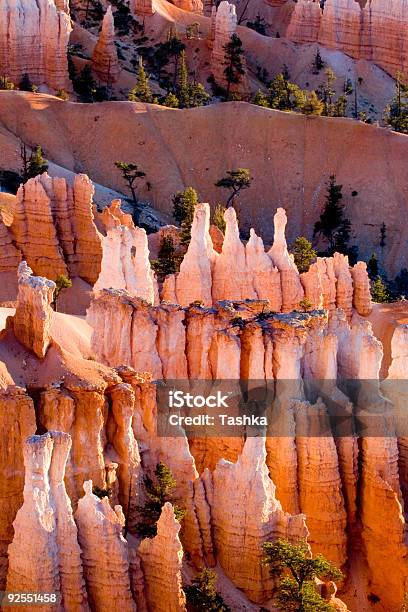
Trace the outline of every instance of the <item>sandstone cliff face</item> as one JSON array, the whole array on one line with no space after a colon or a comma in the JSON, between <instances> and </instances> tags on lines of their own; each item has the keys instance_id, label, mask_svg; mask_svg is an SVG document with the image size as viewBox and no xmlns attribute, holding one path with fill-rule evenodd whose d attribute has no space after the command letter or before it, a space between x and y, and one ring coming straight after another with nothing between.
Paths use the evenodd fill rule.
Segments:
<instances>
[{"instance_id":1,"label":"sandstone cliff face","mask_svg":"<svg viewBox=\"0 0 408 612\"><path fill-rule=\"evenodd\" d=\"M60 610L88 609L79 548L77 540L77 529L73 519L71 505L63 483L65 464L70 448L70 437L65 433L54 432L39 436L33 436L28 438L24 446L24 458L26 473L23 505L18 512L13 525L15 534L8 551L9 565L7 580L7 590L12 591L24 590L28 592L39 591L57 594L61 596ZM56 604L43 607L47 610L54 609Z\"/></svg>"},{"instance_id":2,"label":"sandstone cliff face","mask_svg":"<svg viewBox=\"0 0 408 612\"><path fill-rule=\"evenodd\" d=\"M406 40L406 35L408 23L405 4L399 0L390 0L385 3L380 0L373 0L369 2L359 2L355 0L326 0L323 11L318 3L313 0L300 0L295 6L285 35L295 42L318 42L327 48L338 49L351 56L358 59L365 59L376 62L387 71L393 75L398 71L407 72L408 66L408 46Z\"/></svg>"},{"instance_id":3,"label":"sandstone cliff face","mask_svg":"<svg viewBox=\"0 0 408 612\"><path fill-rule=\"evenodd\" d=\"M100 499L92 493L92 481L85 481L84 486L85 495L79 501L75 517L78 528L78 540L81 549L85 580L91 608L99 610L124 610L136 611L136 605L133 600L130 587L129 566L129 557L127 543L121 534L125 521L121 506L117 506L112 509L107 498ZM103 541L103 548L98 544Z\"/></svg>"},{"instance_id":4,"label":"sandstone cliff face","mask_svg":"<svg viewBox=\"0 0 408 612\"><path fill-rule=\"evenodd\" d=\"M146 598L149 609L156 610L160 612L180 612L186 610L184 593L181 587L181 571L183 555L183 550L178 535L181 527L174 515L173 506L169 503L165 503L160 518L157 524L157 535L152 539L145 538L141 543L137 552L140 559L145 585Z\"/></svg>"},{"instance_id":5,"label":"sandstone cliff face","mask_svg":"<svg viewBox=\"0 0 408 612\"><path fill-rule=\"evenodd\" d=\"M247 594L250 600L261 603L270 597L273 585L267 568L261 565L262 543L280 537L295 540L305 538L307 534L304 515L293 516L284 513L275 496L275 487L269 476L265 461L266 457L264 438L248 438L241 455L235 464L221 460L212 475L212 479L205 482L205 487L211 487L207 494L211 502L212 523L219 560L225 572L237 586ZM240 502L244 497L246 501L244 507Z\"/></svg>"},{"instance_id":6,"label":"sandstone cliff face","mask_svg":"<svg viewBox=\"0 0 408 612\"><path fill-rule=\"evenodd\" d=\"M347 256L337 253L331 258L318 258L305 273L299 274L293 256L289 253L285 236L287 218L284 209L279 208L274 217L275 232L273 245L266 254L262 240L252 229L246 246L241 242L235 210L231 207L225 211L226 230L220 253L214 250L210 232L210 210L208 205L202 203L196 207L192 228L190 244L181 264L179 274L166 276L161 292L161 300L188 306L197 300L206 306L210 306L220 300L237 300L254 299L269 300L270 311L287 313L297 309L304 296L315 309L325 308L331 311L337 306L344 309L349 318L354 307L362 316L367 316L372 308L369 280L364 262L359 262L350 270ZM111 272L107 276L111 277L115 275Z\"/></svg>"},{"instance_id":7,"label":"sandstone cliff face","mask_svg":"<svg viewBox=\"0 0 408 612\"><path fill-rule=\"evenodd\" d=\"M142 298L151 304L158 303L158 291L157 282L153 271L150 266L147 236L144 229L120 225L109 229L102 241L102 252L101 271L94 287L94 291L97 292L104 288L124 289L132 295Z\"/></svg>"},{"instance_id":8,"label":"sandstone cliff face","mask_svg":"<svg viewBox=\"0 0 408 612\"><path fill-rule=\"evenodd\" d=\"M21 506L23 502L24 470L23 455L23 445L26 438L34 433L36 428L34 406L32 401L22 388L10 387L6 390L0 390L0 416L2 427L7 433L7 441L3 440L0 446L0 468L2 476L0 480L0 510L2 518L0 522L0 581L1 589L5 591L7 567L7 548L13 538L13 529L12 524L15 518L17 511Z\"/></svg>"},{"instance_id":9,"label":"sandstone cliff face","mask_svg":"<svg viewBox=\"0 0 408 612\"><path fill-rule=\"evenodd\" d=\"M40 358L45 357L48 348L51 341L50 329L53 312L51 305L55 288L55 283L44 278L33 276L32 271L27 265L25 261L20 263L18 270L18 285L17 308L14 316L8 319L8 324L12 329L17 339L26 347L31 350Z\"/></svg>"},{"instance_id":10,"label":"sandstone cliff face","mask_svg":"<svg viewBox=\"0 0 408 612\"><path fill-rule=\"evenodd\" d=\"M72 186L68 185L66 180L61 178L51 178L45 173L30 180L18 189L13 221L10 230L14 244L21 253L35 273L53 279L62 274L72 277L79 276L93 284L98 277L102 252L101 245L101 237L95 226L92 208L93 184L86 175L76 174Z\"/></svg>"},{"instance_id":11,"label":"sandstone cliff face","mask_svg":"<svg viewBox=\"0 0 408 612\"><path fill-rule=\"evenodd\" d=\"M0 72L18 85L23 76L27 74L32 82L38 85L46 85L53 90L57 90L61 88L70 89L70 84L68 76L67 52L71 26L69 16L61 6L61 0L56 5L53 0L5 0L0 6Z\"/></svg>"},{"instance_id":12,"label":"sandstone cliff face","mask_svg":"<svg viewBox=\"0 0 408 612\"><path fill-rule=\"evenodd\" d=\"M92 69L100 81L108 86L112 86L117 81L120 70L117 51L115 44L115 33L114 22L111 5L109 5L103 19L101 31L96 45L93 52L92 59Z\"/></svg>"}]
</instances>

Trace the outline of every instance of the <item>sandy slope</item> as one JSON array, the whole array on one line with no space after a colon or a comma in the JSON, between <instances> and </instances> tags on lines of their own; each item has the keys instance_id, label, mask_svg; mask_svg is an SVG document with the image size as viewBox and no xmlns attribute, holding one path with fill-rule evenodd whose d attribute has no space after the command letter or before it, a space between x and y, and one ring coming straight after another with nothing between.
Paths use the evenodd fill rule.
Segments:
<instances>
[{"instance_id":1,"label":"sandy slope","mask_svg":"<svg viewBox=\"0 0 408 612\"><path fill-rule=\"evenodd\" d=\"M171 210L171 196L186 185L197 187L202 199L214 203L225 198L225 192L213 185L228 169L248 167L254 177L253 186L240 197L241 218L247 225L251 224L269 241L272 237L272 219L277 206L284 206L288 211L290 240L301 233L310 236L324 199L325 186L328 176L333 173L343 185L344 200L362 256L369 257L373 250L379 251L380 226L384 220L387 225L387 245L384 252L388 266L395 274L405 265L408 225L404 222L407 208L408 178L406 167L408 152L408 138L385 129L350 120L309 117L269 110L244 103L231 103L181 111L150 105L115 102L87 105L64 102L52 97L15 92L0 92L0 145L2 164L6 167L18 167L18 136L31 143L40 142L50 160L70 170L87 172L95 181L114 189L123 189L121 177L113 163L118 159L138 163L148 176L140 184L139 195L163 211Z\"/></svg>"}]
</instances>

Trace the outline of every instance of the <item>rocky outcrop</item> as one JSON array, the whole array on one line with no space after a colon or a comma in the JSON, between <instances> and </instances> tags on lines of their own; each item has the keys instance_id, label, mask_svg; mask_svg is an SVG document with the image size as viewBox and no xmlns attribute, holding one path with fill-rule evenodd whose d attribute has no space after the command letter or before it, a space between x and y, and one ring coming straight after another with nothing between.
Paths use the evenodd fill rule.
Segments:
<instances>
[{"instance_id":1,"label":"rocky outcrop","mask_svg":"<svg viewBox=\"0 0 408 612\"><path fill-rule=\"evenodd\" d=\"M129 556L127 543L122 534L125 521L121 506L116 506L112 509L106 496L101 499L92 493L92 481L85 481L84 486L85 495L79 501L75 517L78 528L78 540L81 549L84 575L91 608L99 610L115 610L124 609L136 612L136 605L133 600L130 587L129 566ZM99 546L102 541L104 546Z\"/></svg>"},{"instance_id":2,"label":"rocky outcrop","mask_svg":"<svg viewBox=\"0 0 408 612\"><path fill-rule=\"evenodd\" d=\"M372 305L369 278L367 272L367 265L363 262L359 262L351 268L351 273L353 281L353 286L354 290L353 295L353 305L359 315L366 316L372 312Z\"/></svg>"},{"instance_id":3,"label":"rocky outcrop","mask_svg":"<svg viewBox=\"0 0 408 612\"><path fill-rule=\"evenodd\" d=\"M357 59L365 59L375 62L394 76L398 70L406 74L408 69L408 46L406 42L406 34L408 26L408 18L400 0L391 0L385 4L379 0L373 0L369 2L359 2L355 0L325 0L323 11L318 2L311 0L299 0L293 10L286 34L287 38L296 42L318 42L325 47L332 49L338 49Z\"/></svg>"},{"instance_id":4,"label":"rocky outcrop","mask_svg":"<svg viewBox=\"0 0 408 612\"><path fill-rule=\"evenodd\" d=\"M44 358L51 341L51 337L50 330L53 312L51 305L55 288L55 283L44 278L33 276L32 271L27 265L28 264L24 261L19 264L18 273L18 291L16 312L13 317L9 317L7 322L8 326L12 328L15 336L25 347L34 352L37 357Z\"/></svg>"},{"instance_id":5,"label":"rocky outcrop","mask_svg":"<svg viewBox=\"0 0 408 612\"><path fill-rule=\"evenodd\" d=\"M53 432L40 436L33 436L28 438L24 446L24 460L26 472L24 491L24 502L17 514L14 524L14 538L8 549L9 565L6 588L10 591L18 591L55 593L61 597L61 608L69 610L81 609L88 610L87 597L82 572L81 558L77 538L77 529L73 519L70 501L66 493L63 481L65 465L71 444L70 437L66 434L59 432ZM55 605L44 606L45 610L54 609Z\"/></svg>"},{"instance_id":6,"label":"rocky outcrop","mask_svg":"<svg viewBox=\"0 0 408 612\"><path fill-rule=\"evenodd\" d=\"M3 431L7 432L7 436L3 436L0 445L0 469L2 476L0 480L0 511L1 515L0 526L0 587L3 591L6 585L7 561L7 549L13 538L13 529L12 524L18 510L22 505L23 501L24 472L23 453L23 445L27 437L35 433L36 426L33 400L21 388L8 386L7 390L0 390L0 420Z\"/></svg>"},{"instance_id":7,"label":"rocky outcrop","mask_svg":"<svg viewBox=\"0 0 408 612\"><path fill-rule=\"evenodd\" d=\"M228 43L235 32L237 27L237 18L235 5L230 3L226 0L222 0L218 7L213 6L211 16L212 22L210 40L212 48L211 59L211 70L214 77L215 81L221 85L225 85L225 79L223 62L225 54L224 45Z\"/></svg>"},{"instance_id":8,"label":"rocky outcrop","mask_svg":"<svg viewBox=\"0 0 408 612\"><path fill-rule=\"evenodd\" d=\"M137 552L141 562L141 568L144 576L146 599L149 608L158 612L180 612L186 610L184 593L182 589L181 572L183 551L179 537L180 523L175 519L173 507L170 503L166 503L163 507L161 515L157 525L157 535L151 539L146 538L141 542Z\"/></svg>"},{"instance_id":9,"label":"rocky outcrop","mask_svg":"<svg viewBox=\"0 0 408 612\"><path fill-rule=\"evenodd\" d=\"M117 51L115 44L115 30L111 4L109 5L103 19L101 31L93 52L92 59L92 70L101 82L108 86L112 86L117 81L120 70Z\"/></svg>"},{"instance_id":10,"label":"rocky outcrop","mask_svg":"<svg viewBox=\"0 0 408 612\"><path fill-rule=\"evenodd\" d=\"M151 304L158 303L158 289L155 275L150 265L147 236L144 229L136 227L128 227L124 225L119 225L108 230L102 241L102 254L101 271L94 287L94 293L104 288L123 289L133 296L142 298Z\"/></svg>"},{"instance_id":11,"label":"rocky outcrop","mask_svg":"<svg viewBox=\"0 0 408 612\"><path fill-rule=\"evenodd\" d=\"M35 85L45 85L54 90L70 88L68 73L67 52L71 26L70 18L64 10L59 10L53 0L25 0L24 2L12 0L5 0L0 7L0 73L6 76L17 85L26 74Z\"/></svg>"},{"instance_id":12,"label":"rocky outcrop","mask_svg":"<svg viewBox=\"0 0 408 612\"><path fill-rule=\"evenodd\" d=\"M132 4L133 12L137 15L145 16L152 15L156 12L153 5L153 0L133 0Z\"/></svg>"},{"instance_id":13,"label":"rocky outcrop","mask_svg":"<svg viewBox=\"0 0 408 612\"><path fill-rule=\"evenodd\" d=\"M10 230L14 244L36 274L53 279L62 274L72 277L79 276L92 284L98 279L102 254L101 237L95 226L92 208L92 201L94 190L93 184L86 175L81 174L75 175L72 186L64 178L52 178L45 173L30 180L18 189L13 221Z\"/></svg>"},{"instance_id":14,"label":"rocky outcrop","mask_svg":"<svg viewBox=\"0 0 408 612\"><path fill-rule=\"evenodd\" d=\"M205 483L207 497L210 501L214 537L220 563L227 576L232 580L234 584L244 591L250 600L260 603L270 598L274 586L268 569L261 565L262 544L280 537L296 541L307 537L305 517L301 515L293 516L285 513L275 495L275 487L269 476L265 461L266 457L264 438L247 438L242 454L235 464L221 459L211 477L206 476ZM245 505L241 502L245 498Z\"/></svg>"},{"instance_id":15,"label":"rocky outcrop","mask_svg":"<svg viewBox=\"0 0 408 612\"><path fill-rule=\"evenodd\" d=\"M3 222L0 217L0 273L9 272L15 272L21 260L21 252L17 249L13 243L13 239L8 227Z\"/></svg>"},{"instance_id":16,"label":"rocky outcrop","mask_svg":"<svg viewBox=\"0 0 408 612\"><path fill-rule=\"evenodd\" d=\"M203 1L201 0L175 0L174 4L179 8L186 11L198 14L203 14Z\"/></svg>"}]
</instances>

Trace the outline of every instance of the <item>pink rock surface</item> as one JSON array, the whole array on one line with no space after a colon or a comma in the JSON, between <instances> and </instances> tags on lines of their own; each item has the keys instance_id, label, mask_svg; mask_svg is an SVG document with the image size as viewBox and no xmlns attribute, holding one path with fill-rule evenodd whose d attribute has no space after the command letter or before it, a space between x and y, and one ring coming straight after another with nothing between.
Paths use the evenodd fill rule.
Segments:
<instances>
[{"instance_id":1,"label":"pink rock surface","mask_svg":"<svg viewBox=\"0 0 408 612\"><path fill-rule=\"evenodd\" d=\"M120 70L117 51L115 44L115 30L111 4L108 7L103 19L101 31L93 52L92 59L92 69L101 82L111 86L117 81Z\"/></svg>"}]
</instances>

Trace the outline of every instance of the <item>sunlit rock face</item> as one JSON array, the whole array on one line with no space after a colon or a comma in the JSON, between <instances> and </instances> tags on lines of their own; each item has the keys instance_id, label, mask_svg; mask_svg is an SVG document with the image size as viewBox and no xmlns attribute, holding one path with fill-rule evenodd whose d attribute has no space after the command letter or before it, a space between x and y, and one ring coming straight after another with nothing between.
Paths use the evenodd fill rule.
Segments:
<instances>
[{"instance_id":1,"label":"sunlit rock face","mask_svg":"<svg viewBox=\"0 0 408 612\"><path fill-rule=\"evenodd\" d=\"M65 89L70 89L67 55L69 36L72 29L66 0L60 0L56 3L52 0L4 0L0 7L0 68L1 74L6 76L17 85L26 74L35 85L45 85L54 90Z\"/></svg>"}]
</instances>

